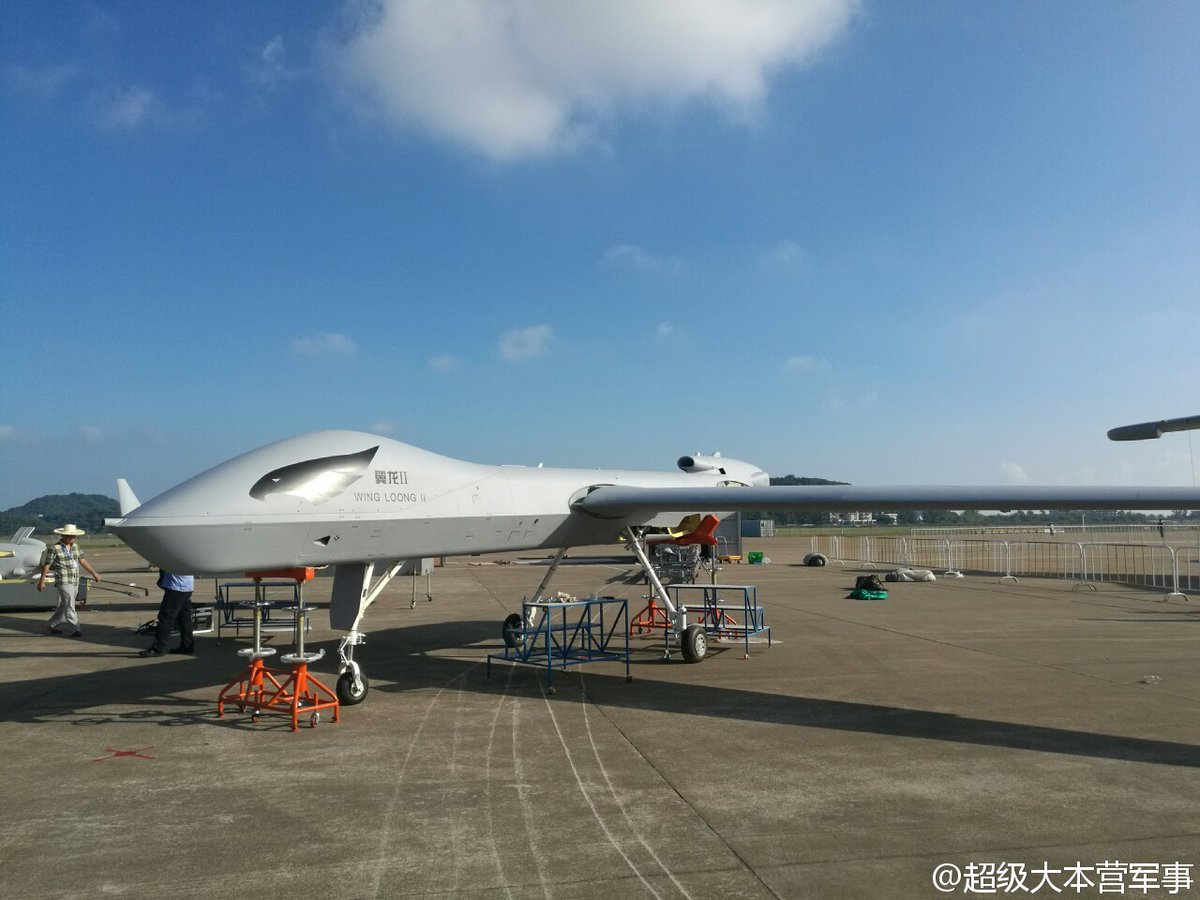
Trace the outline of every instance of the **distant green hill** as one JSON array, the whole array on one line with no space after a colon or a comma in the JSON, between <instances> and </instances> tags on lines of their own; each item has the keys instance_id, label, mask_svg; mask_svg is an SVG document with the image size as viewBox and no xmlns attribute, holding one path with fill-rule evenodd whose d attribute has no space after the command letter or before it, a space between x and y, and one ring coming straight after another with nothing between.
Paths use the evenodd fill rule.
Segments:
<instances>
[{"instance_id":1,"label":"distant green hill","mask_svg":"<svg viewBox=\"0 0 1200 900\"><path fill-rule=\"evenodd\" d=\"M0 512L0 540L5 539L18 528L33 526L38 534L49 534L56 528L71 522L91 534L104 532L103 520L107 517L118 517L119 505L116 500L103 495L71 493L64 495L48 495L37 498L23 505Z\"/></svg>"}]
</instances>

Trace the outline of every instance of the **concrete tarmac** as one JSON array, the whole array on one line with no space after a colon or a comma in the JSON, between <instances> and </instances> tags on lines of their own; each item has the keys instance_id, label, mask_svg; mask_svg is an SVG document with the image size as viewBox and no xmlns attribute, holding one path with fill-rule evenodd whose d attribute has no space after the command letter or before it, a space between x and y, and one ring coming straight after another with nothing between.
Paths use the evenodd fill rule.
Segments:
<instances>
[{"instance_id":1,"label":"concrete tarmac","mask_svg":"<svg viewBox=\"0 0 1200 900\"><path fill-rule=\"evenodd\" d=\"M126 550L90 551L101 575L151 587L149 603L94 590L79 640L42 634L48 614L0 611L0 896L17 898L273 896L303 898L477 897L488 898L966 897L988 892L1020 896L1096 896L1117 893L1153 897L1200 895L1200 603L1159 602L1160 593L1113 586L1074 591L1069 581L981 577L890 585L886 602L847 600L859 567L803 568L804 541L781 538L748 542L771 558L769 566L725 565L720 582L757 585L774 644L720 644L698 665L663 659L659 642L635 639L631 684L619 662L592 663L555 676L548 694L544 669L498 663L487 680L485 657L502 649L500 623L541 580L545 553L452 559L432 577L433 602L425 600L425 579L396 578L367 615L368 642L356 651L372 685L366 701L294 734L282 716L215 715L217 694L245 665L236 652L249 638L198 636L196 656L133 657L150 642L132 630L156 614L155 575ZM631 614L644 604L632 559L611 547L574 550L552 589L629 597ZM308 642L328 652L312 671L333 687L337 640L320 608ZM331 580L320 577L305 590L309 602L326 603ZM269 643L287 652L291 635L275 634ZM207 580L197 588L197 605L213 592Z\"/></svg>"}]
</instances>

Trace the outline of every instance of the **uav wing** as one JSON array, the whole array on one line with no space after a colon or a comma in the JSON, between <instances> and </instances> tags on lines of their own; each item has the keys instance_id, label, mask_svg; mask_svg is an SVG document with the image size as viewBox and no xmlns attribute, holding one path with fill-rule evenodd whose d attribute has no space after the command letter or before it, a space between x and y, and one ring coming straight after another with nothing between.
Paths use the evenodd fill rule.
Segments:
<instances>
[{"instance_id":1,"label":"uav wing","mask_svg":"<svg viewBox=\"0 0 1200 900\"><path fill-rule=\"evenodd\" d=\"M1135 424L1110 429L1107 434L1110 440L1117 441L1129 441L1161 438L1162 433L1200 429L1200 415Z\"/></svg>"},{"instance_id":2,"label":"uav wing","mask_svg":"<svg viewBox=\"0 0 1200 900\"><path fill-rule=\"evenodd\" d=\"M1035 486L960 487L940 486L814 486L651 488L600 486L575 503L575 508L602 518L614 518L661 512L768 510L820 511L963 509L994 510L1036 509L1080 509L1159 510L1200 509L1200 487L1057 487Z\"/></svg>"}]
</instances>

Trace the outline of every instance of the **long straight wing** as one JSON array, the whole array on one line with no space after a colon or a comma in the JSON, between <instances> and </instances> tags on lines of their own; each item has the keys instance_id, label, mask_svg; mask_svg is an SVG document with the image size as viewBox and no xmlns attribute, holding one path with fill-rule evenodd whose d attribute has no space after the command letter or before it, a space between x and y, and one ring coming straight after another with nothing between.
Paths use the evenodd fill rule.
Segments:
<instances>
[{"instance_id":1,"label":"long straight wing","mask_svg":"<svg viewBox=\"0 0 1200 900\"><path fill-rule=\"evenodd\" d=\"M1081 509L1171 510L1200 509L1200 487L1057 487L1035 486L956 487L946 486L820 486L649 488L600 486L576 503L576 508L600 517L617 517L664 511L699 511L780 510L815 511L963 509L992 510L1038 509Z\"/></svg>"}]
</instances>

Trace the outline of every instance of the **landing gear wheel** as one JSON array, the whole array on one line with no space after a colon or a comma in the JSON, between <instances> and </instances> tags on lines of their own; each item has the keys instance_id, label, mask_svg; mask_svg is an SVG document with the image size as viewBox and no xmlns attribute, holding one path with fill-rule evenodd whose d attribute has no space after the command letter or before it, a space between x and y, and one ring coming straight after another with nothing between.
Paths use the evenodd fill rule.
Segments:
<instances>
[{"instance_id":1,"label":"landing gear wheel","mask_svg":"<svg viewBox=\"0 0 1200 900\"><path fill-rule=\"evenodd\" d=\"M523 624L523 620L521 615L517 613L512 613L505 618L502 627L502 634L505 646L512 648L518 648L524 645Z\"/></svg>"},{"instance_id":2,"label":"landing gear wheel","mask_svg":"<svg viewBox=\"0 0 1200 900\"><path fill-rule=\"evenodd\" d=\"M702 626L694 624L687 626L683 633L681 641L681 648L683 659L689 663L699 663L707 653L707 636Z\"/></svg>"},{"instance_id":3,"label":"landing gear wheel","mask_svg":"<svg viewBox=\"0 0 1200 900\"><path fill-rule=\"evenodd\" d=\"M357 686L354 672L346 671L339 676L335 690L341 704L349 706L359 704L366 698L369 688L369 682L364 673L360 672L357 679Z\"/></svg>"}]
</instances>

